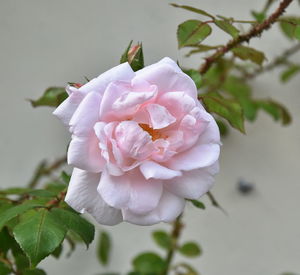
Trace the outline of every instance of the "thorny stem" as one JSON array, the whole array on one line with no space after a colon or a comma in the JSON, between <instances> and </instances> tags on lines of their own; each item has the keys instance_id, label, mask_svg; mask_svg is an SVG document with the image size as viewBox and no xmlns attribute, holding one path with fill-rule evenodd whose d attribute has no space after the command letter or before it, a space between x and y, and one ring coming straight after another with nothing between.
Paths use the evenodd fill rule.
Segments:
<instances>
[{"instance_id":1,"label":"thorny stem","mask_svg":"<svg viewBox=\"0 0 300 275\"><path fill-rule=\"evenodd\" d=\"M214 63L218 60L233 48L244 42L249 42L251 38L260 36L262 32L270 28L274 22L276 22L279 17L285 12L285 10L293 0L283 0L275 11L275 12L271 14L268 18L261 23L253 26L247 33L240 35L236 38L231 40L225 45L219 48L210 56L206 58L205 59L205 63L201 66L199 70L200 74L205 74L212 65Z\"/></svg>"},{"instance_id":2,"label":"thorny stem","mask_svg":"<svg viewBox=\"0 0 300 275\"><path fill-rule=\"evenodd\" d=\"M64 157L62 157L53 162L52 164L48 165L46 161L42 161L37 168L31 180L28 185L29 188L34 188L39 182L39 181L42 177L50 175L51 173L59 168L65 164L67 160L65 155Z\"/></svg>"},{"instance_id":3,"label":"thorny stem","mask_svg":"<svg viewBox=\"0 0 300 275\"><path fill-rule=\"evenodd\" d=\"M184 226L181 220L182 218L182 214L174 221L172 230L171 234L171 238L172 244L169 250L168 251L166 259L166 267L164 273L161 274L163 275L167 275L170 269L172 260L174 256L174 254L178 246L178 240L180 236L181 232L181 231Z\"/></svg>"},{"instance_id":4,"label":"thorny stem","mask_svg":"<svg viewBox=\"0 0 300 275\"><path fill-rule=\"evenodd\" d=\"M262 73L273 70L277 66L285 64L287 61L288 57L296 53L300 50L300 43L298 43L286 50L280 55L267 65L263 67L258 68L258 69L251 73L244 72L244 78L247 79L252 79Z\"/></svg>"}]
</instances>

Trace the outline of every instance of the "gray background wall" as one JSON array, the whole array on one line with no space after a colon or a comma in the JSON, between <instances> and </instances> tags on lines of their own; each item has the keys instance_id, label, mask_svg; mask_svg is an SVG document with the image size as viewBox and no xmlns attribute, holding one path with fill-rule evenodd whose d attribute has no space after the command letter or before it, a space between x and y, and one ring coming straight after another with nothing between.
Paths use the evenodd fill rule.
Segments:
<instances>
[{"instance_id":1,"label":"gray background wall","mask_svg":"<svg viewBox=\"0 0 300 275\"><path fill-rule=\"evenodd\" d=\"M65 0L0 0L0 73L1 85L0 118L1 129L0 142L0 187L27 184L37 163L45 157L52 159L63 154L70 137L59 121L54 118L49 108L32 109L25 98L37 98L49 85L65 85L67 81L82 81L84 76L93 77L118 63L120 55L131 39L143 42L146 63L150 64L165 56L169 56L188 66L198 65L201 60L183 59L183 53L178 51L175 34L177 25L186 19L201 17L169 7L169 1L123 0L87 0L83 1ZM195 239L203 245L204 257L191 261L204 275L275 275L287 270L300 271L299 169L300 141L299 118L300 108L298 77L284 86L278 82L278 70L254 80L256 96L271 96L286 104L295 119L290 127L283 128L261 113L256 124L246 124L247 133L246 137L233 130L223 142L220 173L213 191L229 214L228 216L211 206L203 212L187 206L185 217L187 225L183 235L184 240ZM137 227L126 223L109 229L112 234L114 243L111 263L107 270L128 272L131 258L139 251L155 248L148 233L155 228L169 228L168 224L151 227ZM41 263L49 275L60 274L86 275L99 273L104 270L97 262L93 244L87 252L83 247L78 249L70 259L65 258L58 262L52 258ZM250 18L249 9L261 9L263 1L229 0L195 0L175 2L193 5L216 14L227 15L242 19ZM276 27L261 38L251 41L251 45L267 51L270 60L288 46ZM239 195L234 187L239 177L256 183L256 192L247 197ZM207 42L217 43L230 37L217 31ZM299 5L295 2L289 9L290 13L299 14Z\"/></svg>"}]
</instances>

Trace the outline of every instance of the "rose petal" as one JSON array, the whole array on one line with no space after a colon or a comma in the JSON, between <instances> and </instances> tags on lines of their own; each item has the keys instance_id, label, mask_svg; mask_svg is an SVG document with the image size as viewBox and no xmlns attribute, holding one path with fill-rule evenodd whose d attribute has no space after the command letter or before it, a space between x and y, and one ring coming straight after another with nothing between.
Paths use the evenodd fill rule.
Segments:
<instances>
[{"instance_id":1,"label":"rose petal","mask_svg":"<svg viewBox=\"0 0 300 275\"><path fill-rule=\"evenodd\" d=\"M205 130L201 132L201 133L197 142L197 144L213 143L217 143L221 145L220 137L220 133L219 128L215 120L210 114L205 111L202 111L200 115L201 119L201 120L206 121L207 124Z\"/></svg>"},{"instance_id":2,"label":"rose petal","mask_svg":"<svg viewBox=\"0 0 300 275\"><path fill-rule=\"evenodd\" d=\"M160 199L162 192L162 185L161 181L155 180L145 180L138 169L127 173L120 177L112 176L106 171L103 172L101 178L100 183L97 190L104 200L108 204L116 208L125 208L135 213L142 214L152 211L157 205Z\"/></svg>"},{"instance_id":3,"label":"rose petal","mask_svg":"<svg viewBox=\"0 0 300 275\"><path fill-rule=\"evenodd\" d=\"M177 177L171 180L164 181L164 187L171 192L180 197L188 199L197 199L209 191L212 186L214 182L214 175L219 171L218 165L218 161L212 165L208 167L200 169L190 170L192 171L183 172L183 175L181 177Z\"/></svg>"},{"instance_id":4,"label":"rose petal","mask_svg":"<svg viewBox=\"0 0 300 275\"><path fill-rule=\"evenodd\" d=\"M138 215L127 209L122 209L122 213L124 221L139 225L152 225L161 222L171 222L175 220L182 212L184 208L185 204L185 200L176 196L168 191L164 190L158 205L153 211L145 215Z\"/></svg>"},{"instance_id":5,"label":"rose petal","mask_svg":"<svg viewBox=\"0 0 300 275\"><path fill-rule=\"evenodd\" d=\"M122 151L124 155L138 160L143 160L149 156L154 150L154 146L151 139L151 136L145 131L134 121L123 121L116 127L115 132L115 138L117 142L118 146Z\"/></svg>"},{"instance_id":6,"label":"rose petal","mask_svg":"<svg viewBox=\"0 0 300 275\"><path fill-rule=\"evenodd\" d=\"M95 124L99 119L99 110L101 99L101 95L95 92L91 92L84 98L75 112L72 117L69 124L71 127L71 132L77 136L80 136L85 135L91 133L92 130L93 132L93 127Z\"/></svg>"},{"instance_id":7,"label":"rose petal","mask_svg":"<svg viewBox=\"0 0 300 275\"><path fill-rule=\"evenodd\" d=\"M150 104L146 106L146 108L150 116L151 128L155 129L159 129L164 128L168 126L176 121L176 118L171 115L165 107L157 104Z\"/></svg>"},{"instance_id":8,"label":"rose petal","mask_svg":"<svg viewBox=\"0 0 300 275\"><path fill-rule=\"evenodd\" d=\"M106 163L101 154L101 151L98 144L98 140L93 131L90 135L82 137L73 136L72 140L70 143L68 150L68 164L80 169L85 170L91 172L97 173L102 171Z\"/></svg>"},{"instance_id":9,"label":"rose petal","mask_svg":"<svg viewBox=\"0 0 300 275\"><path fill-rule=\"evenodd\" d=\"M168 62L158 62L158 63L136 72L136 78L140 78L158 87L158 92L162 94L162 93L179 91L184 91L190 96L195 99L197 98L197 89L193 80L188 76L181 71L177 65L172 65Z\"/></svg>"},{"instance_id":10,"label":"rose petal","mask_svg":"<svg viewBox=\"0 0 300 275\"><path fill-rule=\"evenodd\" d=\"M143 73L149 70L153 70L158 66L163 65L161 64L166 64L172 67L174 71L182 73L182 70L178 67L177 63L172 60L172 59L168 57L165 57L159 61L158 62L147 66L140 70L136 72L137 74L142 73Z\"/></svg>"},{"instance_id":11,"label":"rose petal","mask_svg":"<svg viewBox=\"0 0 300 275\"><path fill-rule=\"evenodd\" d=\"M135 75L130 65L126 62L114 67L111 69L98 76L98 77L93 79L78 89L82 92L87 93L93 91L103 94L105 90L110 83L114 81L130 81Z\"/></svg>"},{"instance_id":12,"label":"rose petal","mask_svg":"<svg viewBox=\"0 0 300 275\"><path fill-rule=\"evenodd\" d=\"M168 92L164 94L158 99L158 103L166 107L172 115L178 119L179 119L190 112L196 105L196 100L184 92L179 92L173 91L175 92Z\"/></svg>"},{"instance_id":13,"label":"rose petal","mask_svg":"<svg viewBox=\"0 0 300 275\"><path fill-rule=\"evenodd\" d=\"M103 170L100 181L97 190L102 197L106 202L109 205L116 208L121 208L127 206L130 199L130 182L127 175L121 176L113 176L109 174L107 170Z\"/></svg>"},{"instance_id":14,"label":"rose petal","mask_svg":"<svg viewBox=\"0 0 300 275\"><path fill-rule=\"evenodd\" d=\"M125 93L115 100L112 105L112 110L116 112L124 111L128 111L126 112L128 115L133 112L133 110L138 108L140 105L154 98L157 92L157 90L156 86L152 86L153 89L149 91L139 92L129 92Z\"/></svg>"},{"instance_id":15,"label":"rose petal","mask_svg":"<svg viewBox=\"0 0 300 275\"><path fill-rule=\"evenodd\" d=\"M74 92L70 94L68 98L63 101L54 111L53 114L61 120L65 126L68 126L71 119L74 113L77 109L79 105L83 99L85 95L81 92L74 91Z\"/></svg>"},{"instance_id":16,"label":"rose petal","mask_svg":"<svg viewBox=\"0 0 300 275\"><path fill-rule=\"evenodd\" d=\"M132 116L139 109L140 105L146 102L153 101L157 93L157 89L155 85L150 85L143 91L134 91L134 87L133 87L127 82L121 82L119 81L110 83L104 93L100 108L100 120L110 121L122 118L126 119Z\"/></svg>"},{"instance_id":17,"label":"rose petal","mask_svg":"<svg viewBox=\"0 0 300 275\"><path fill-rule=\"evenodd\" d=\"M219 157L220 152L220 148L219 144L203 144L192 147L188 150L178 154L172 157L166 164L167 167L174 170L180 170L187 171L206 167L211 165L216 162Z\"/></svg>"},{"instance_id":18,"label":"rose petal","mask_svg":"<svg viewBox=\"0 0 300 275\"><path fill-rule=\"evenodd\" d=\"M129 83L113 82L107 86L107 87L104 92L103 97L101 103L99 116L100 120L104 121L107 119L111 121L114 119L108 119L111 112L113 103L126 92L126 88L127 90L131 87L129 87Z\"/></svg>"},{"instance_id":19,"label":"rose petal","mask_svg":"<svg viewBox=\"0 0 300 275\"><path fill-rule=\"evenodd\" d=\"M114 225L120 223L122 219L121 211L111 207L106 204L96 190L99 183L100 174L91 173L75 168L72 174L65 200L72 208L81 213L85 211L92 215L98 223L106 225Z\"/></svg>"},{"instance_id":20,"label":"rose petal","mask_svg":"<svg viewBox=\"0 0 300 275\"><path fill-rule=\"evenodd\" d=\"M167 179L171 179L175 177L181 176L183 174L179 171L175 171L167 168L159 164L152 161L146 161L142 163L139 168L142 173L147 180L151 178L158 179L163 179L163 180Z\"/></svg>"}]
</instances>

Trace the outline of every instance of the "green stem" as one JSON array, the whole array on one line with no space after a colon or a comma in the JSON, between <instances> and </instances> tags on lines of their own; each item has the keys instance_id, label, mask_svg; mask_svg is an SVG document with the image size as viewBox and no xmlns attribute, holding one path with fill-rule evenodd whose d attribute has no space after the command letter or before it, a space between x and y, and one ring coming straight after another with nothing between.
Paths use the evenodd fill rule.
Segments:
<instances>
[{"instance_id":1,"label":"green stem","mask_svg":"<svg viewBox=\"0 0 300 275\"><path fill-rule=\"evenodd\" d=\"M48 166L46 161L42 161L38 166L31 180L28 185L29 188L33 188L37 186L39 182L42 177L50 175L53 172L58 169L65 164L66 164L67 160L66 156L62 157L53 162L53 163L49 165Z\"/></svg>"},{"instance_id":2,"label":"green stem","mask_svg":"<svg viewBox=\"0 0 300 275\"><path fill-rule=\"evenodd\" d=\"M164 273L161 275L167 275L171 267L171 264L175 253L178 246L178 240L179 238L184 225L183 224L181 220L182 218L182 214L174 221L172 230L171 235L172 244L170 248L167 253L166 260L166 267Z\"/></svg>"},{"instance_id":3,"label":"green stem","mask_svg":"<svg viewBox=\"0 0 300 275\"><path fill-rule=\"evenodd\" d=\"M263 67L258 68L258 69L251 73L244 72L244 78L247 79L252 79L259 75L260 74L272 70L278 66L286 64L288 62L288 58L299 51L300 49L300 43L297 43L290 48L286 50L280 55L267 65Z\"/></svg>"}]
</instances>

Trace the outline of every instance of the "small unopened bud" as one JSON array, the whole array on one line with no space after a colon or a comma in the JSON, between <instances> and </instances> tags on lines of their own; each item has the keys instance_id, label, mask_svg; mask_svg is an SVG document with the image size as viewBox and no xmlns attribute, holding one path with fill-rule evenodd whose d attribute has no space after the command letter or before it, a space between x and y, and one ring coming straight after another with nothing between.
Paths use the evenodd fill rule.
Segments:
<instances>
[{"instance_id":1,"label":"small unopened bud","mask_svg":"<svg viewBox=\"0 0 300 275\"><path fill-rule=\"evenodd\" d=\"M79 88L82 86L83 86L83 85L79 83L69 82L68 84L72 87L74 87L78 89Z\"/></svg>"},{"instance_id":2,"label":"small unopened bud","mask_svg":"<svg viewBox=\"0 0 300 275\"><path fill-rule=\"evenodd\" d=\"M121 63L126 62L128 62L134 71L136 71L142 69L144 66L144 60L143 55L142 44L140 43L137 44L132 46L132 40L122 56L120 61Z\"/></svg>"},{"instance_id":3,"label":"small unopened bud","mask_svg":"<svg viewBox=\"0 0 300 275\"><path fill-rule=\"evenodd\" d=\"M139 52L139 50L140 52L142 48L140 47L142 47L141 44L137 44L137 45L132 46L129 50L127 54L128 62L131 64L134 59Z\"/></svg>"}]
</instances>

